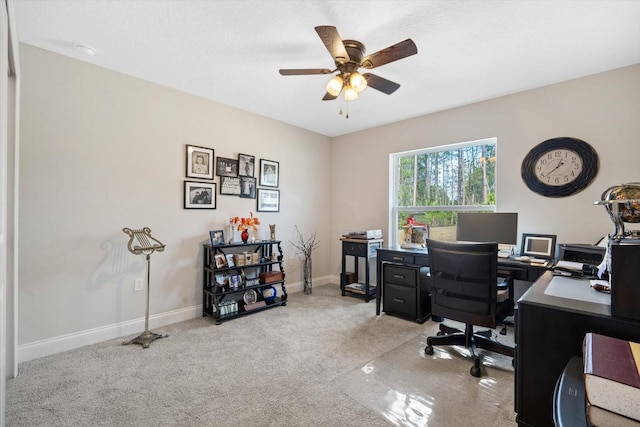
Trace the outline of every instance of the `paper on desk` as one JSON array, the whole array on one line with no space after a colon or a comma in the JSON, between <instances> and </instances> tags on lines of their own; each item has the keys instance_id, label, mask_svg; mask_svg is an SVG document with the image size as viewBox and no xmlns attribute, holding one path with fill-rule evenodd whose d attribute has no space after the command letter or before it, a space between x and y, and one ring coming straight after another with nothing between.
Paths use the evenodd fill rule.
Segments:
<instances>
[{"instance_id":1,"label":"paper on desk","mask_svg":"<svg viewBox=\"0 0 640 427\"><path fill-rule=\"evenodd\" d=\"M583 270L583 266L584 264L576 262L560 260L556 263L555 267L565 268L566 269L578 272L582 272Z\"/></svg>"}]
</instances>

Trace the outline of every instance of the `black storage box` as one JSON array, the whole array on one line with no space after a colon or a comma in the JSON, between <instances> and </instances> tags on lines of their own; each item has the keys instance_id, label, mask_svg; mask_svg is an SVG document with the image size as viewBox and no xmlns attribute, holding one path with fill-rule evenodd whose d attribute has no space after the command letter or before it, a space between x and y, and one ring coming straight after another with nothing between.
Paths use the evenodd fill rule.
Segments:
<instances>
[{"instance_id":1,"label":"black storage box","mask_svg":"<svg viewBox=\"0 0 640 427\"><path fill-rule=\"evenodd\" d=\"M615 317L621 317L636 320L640 320L640 239L636 242L626 243L611 243L611 315Z\"/></svg>"}]
</instances>

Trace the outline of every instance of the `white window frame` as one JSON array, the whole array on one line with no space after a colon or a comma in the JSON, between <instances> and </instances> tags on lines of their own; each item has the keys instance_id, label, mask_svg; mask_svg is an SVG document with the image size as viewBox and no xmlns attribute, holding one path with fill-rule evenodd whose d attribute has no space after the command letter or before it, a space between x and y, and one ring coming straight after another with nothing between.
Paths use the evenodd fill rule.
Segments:
<instances>
[{"instance_id":1,"label":"white window frame","mask_svg":"<svg viewBox=\"0 0 640 427\"><path fill-rule=\"evenodd\" d=\"M398 237L399 224L397 224L398 212L401 211L420 213L428 211L456 211L460 212L485 211L490 211L494 212L498 209L496 204L490 205L480 205L414 206L396 206L395 202L398 200L399 164L400 166L399 158L407 156L413 156L428 153L447 151L473 146L495 144L496 162L496 194L497 192L497 170L498 166L497 162L498 150L497 137L492 137L483 139L465 142L394 153L389 154L389 188L389 211L388 226L390 247L399 244Z\"/></svg>"}]
</instances>

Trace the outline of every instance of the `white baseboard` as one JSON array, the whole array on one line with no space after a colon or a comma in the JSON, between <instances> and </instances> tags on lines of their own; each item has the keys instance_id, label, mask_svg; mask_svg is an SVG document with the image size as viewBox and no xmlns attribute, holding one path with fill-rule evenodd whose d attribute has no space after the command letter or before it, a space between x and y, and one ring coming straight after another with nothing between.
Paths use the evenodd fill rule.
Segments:
<instances>
[{"instance_id":1,"label":"white baseboard","mask_svg":"<svg viewBox=\"0 0 640 427\"><path fill-rule=\"evenodd\" d=\"M105 341L139 333L144 332L144 317L127 321L46 339L18 346L18 363L24 362L46 356ZM153 329L202 316L202 305L194 306L149 316L149 329Z\"/></svg>"},{"instance_id":2,"label":"white baseboard","mask_svg":"<svg viewBox=\"0 0 640 427\"><path fill-rule=\"evenodd\" d=\"M144 317L104 326L42 340L18 346L17 364L39 358L117 338L140 333L144 330ZM194 306L149 316L149 330L175 323L192 319L202 315L202 305ZM325 276L313 279L313 285L320 286L336 282L336 276ZM303 292L303 281L291 283L286 283L287 293Z\"/></svg>"}]
</instances>

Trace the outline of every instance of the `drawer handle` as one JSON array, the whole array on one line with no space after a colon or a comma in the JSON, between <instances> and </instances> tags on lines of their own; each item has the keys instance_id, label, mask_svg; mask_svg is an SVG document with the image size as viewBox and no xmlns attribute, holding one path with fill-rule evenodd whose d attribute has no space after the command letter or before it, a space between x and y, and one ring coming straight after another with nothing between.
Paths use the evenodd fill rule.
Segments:
<instances>
[{"instance_id":1,"label":"drawer handle","mask_svg":"<svg viewBox=\"0 0 640 427\"><path fill-rule=\"evenodd\" d=\"M396 274L394 274L394 278L403 279L405 279L405 276Z\"/></svg>"},{"instance_id":2,"label":"drawer handle","mask_svg":"<svg viewBox=\"0 0 640 427\"><path fill-rule=\"evenodd\" d=\"M394 260L398 260L403 261L404 259L404 257L397 256L393 256L392 259Z\"/></svg>"},{"instance_id":3,"label":"drawer handle","mask_svg":"<svg viewBox=\"0 0 640 427\"><path fill-rule=\"evenodd\" d=\"M406 301L406 300L398 298L394 298L394 302L405 303Z\"/></svg>"}]
</instances>

